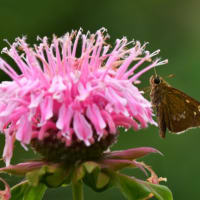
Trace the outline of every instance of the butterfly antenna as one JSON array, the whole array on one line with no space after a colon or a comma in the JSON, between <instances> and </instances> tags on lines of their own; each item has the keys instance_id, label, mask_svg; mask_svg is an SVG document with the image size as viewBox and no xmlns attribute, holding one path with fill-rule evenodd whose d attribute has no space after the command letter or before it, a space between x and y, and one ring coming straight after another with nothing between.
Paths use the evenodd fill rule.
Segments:
<instances>
[{"instance_id":1,"label":"butterfly antenna","mask_svg":"<svg viewBox=\"0 0 200 200\"><path fill-rule=\"evenodd\" d=\"M174 78L175 76L175 74L170 74L166 77L169 78Z\"/></svg>"},{"instance_id":2,"label":"butterfly antenna","mask_svg":"<svg viewBox=\"0 0 200 200\"><path fill-rule=\"evenodd\" d=\"M155 66L154 68L155 76L158 77Z\"/></svg>"}]
</instances>

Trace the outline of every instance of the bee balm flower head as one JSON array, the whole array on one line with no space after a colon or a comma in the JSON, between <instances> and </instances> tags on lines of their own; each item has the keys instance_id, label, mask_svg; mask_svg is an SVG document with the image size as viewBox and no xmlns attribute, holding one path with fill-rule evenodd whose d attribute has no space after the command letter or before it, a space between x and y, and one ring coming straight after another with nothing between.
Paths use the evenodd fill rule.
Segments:
<instances>
[{"instance_id":1,"label":"bee balm flower head","mask_svg":"<svg viewBox=\"0 0 200 200\"><path fill-rule=\"evenodd\" d=\"M12 155L14 142L17 140L24 145L30 145L43 155L45 159L53 161L69 161L84 160L96 158L113 143L117 133L117 127L120 126L127 128L131 127L135 130L146 127L148 123L153 123L151 105L141 94L137 87L132 84L137 81L140 76L148 70L154 67L165 63L158 60L152 61L152 57L156 55L159 51L151 53L144 51L145 45L141 46L139 42L134 43L133 41L128 43L125 37L117 40L113 49L106 42L108 36L103 28L92 34L83 34L81 30L65 34L62 38L53 37L53 41L49 44L46 37L40 39L40 44L36 45L32 48L27 44L25 38L17 38L15 42L8 49L4 47L3 52L9 55L16 63L21 73L17 73L5 60L0 59L0 68L11 77L12 81L3 81L0 85L0 131L5 134L6 140L3 156L8 166ZM145 62L147 62L147 66L137 73L134 71Z\"/></svg>"}]
</instances>

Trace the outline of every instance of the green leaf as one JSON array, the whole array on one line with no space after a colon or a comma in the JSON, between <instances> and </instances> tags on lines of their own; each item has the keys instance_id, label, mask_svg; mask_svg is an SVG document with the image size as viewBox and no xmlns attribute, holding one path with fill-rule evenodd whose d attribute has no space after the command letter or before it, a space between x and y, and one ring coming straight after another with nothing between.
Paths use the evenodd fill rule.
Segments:
<instances>
[{"instance_id":1,"label":"green leaf","mask_svg":"<svg viewBox=\"0 0 200 200\"><path fill-rule=\"evenodd\" d=\"M115 178L116 178L115 182L116 184L119 188L124 196L129 200L141 200L147 197L148 197L151 192L150 189L143 184L138 183L136 180L137 179L134 179L125 175L119 174L116 173Z\"/></svg>"},{"instance_id":2,"label":"green leaf","mask_svg":"<svg viewBox=\"0 0 200 200\"><path fill-rule=\"evenodd\" d=\"M33 186L37 186L42 176L46 173L46 168L48 167L44 166L43 167L37 170L32 171L27 173L26 176L26 177Z\"/></svg>"},{"instance_id":3,"label":"green leaf","mask_svg":"<svg viewBox=\"0 0 200 200\"><path fill-rule=\"evenodd\" d=\"M95 163L97 162L88 161L88 162L83 163L83 165L88 173L92 173L94 170L99 169L100 171L100 167L99 164Z\"/></svg>"},{"instance_id":4,"label":"green leaf","mask_svg":"<svg viewBox=\"0 0 200 200\"><path fill-rule=\"evenodd\" d=\"M49 174L47 174L45 178L43 180L46 184L47 186L52 187L58 187L63 184L65 180L66 180L68 176L70 171L66 169L67 170L61 169L63 168L59 168L52 174L47 175Z\"/></svg>"},{"instance_id":5,"label":"green leaf","mask_svg":"<svg viewBox=\"0 0 200 200\"><path fill-rule=\"evenodd\" d=\"M41 183L36 186L32 186L27 182L29 181L25 181L15 186L11 189L11 199L9 200L41 200L47 188L44 184L41 184Z\"/></svg>"},{"instance_id":6,"label":"green leaf","mask_svg":"<svg viewBox=\"0 0 200 200\"><path fill-rule=\"evenodd\" d=\"M110 176L101 171L100 172L98 168L97 168L91 173L86 173L83 179L83 182L87 185L92 189L97 192L101 192L104 191L113 186L113 184L111 180Z\"/></svg>"},{"instance_id":7,"label":"green leaf","mask_svg":"<svg viewBox=\"0 0 200 200\"><path fill-rule=\"evenodd\" d=\"M62 168L58 166L55 166L47 165L45 166L44 166L38 170L35 170L27 173L26 176L26 177L29 181L31 185L36 186L40 182L45 184L49 187L58 187L62 185L63 184L69 184L70 180L67 179L70 179L71 171L72 171L71 168Z\"/></svg>"},{"instance_id":8,"label":"green leaf","mask_svg":"<svg viewBox=\"0 0 200 200\"><path fill-rule=\"evenodd\" d=\"M110 179L110 177L109 177L104 173L100 172L97 177L96 183L96 187L99 189L103 188L104 187L109 183Z\"/></svg>"},{"instance_id":9,"label":"green leaf","mask_svg":"<svg viewBox=\"0 0 200 200\"><path fill-rule=\"evenodd\" d=\"M151 191L155 196L157 199L162 200L172 200L173 198L171 191L165 186L163 185L154 184L146 182L145 182L151 190Z\"/></svg>"},{"instance_id":10,"label":"green leaf","mask_svg":"<svg viewBox=\"0 0 200 200\"><path fill-rule=\"evenodd\" d=\"M77 182L81 180L82 180L85 175L85 172L86 174L84 167L83 169L83 165L79 166L76 170L75 168L74 177L73 178L75 182Z\"/></svg>"},{"instance_id":11,"label":"green leaf","mask_svg":"<svg viewBox=\"0 0 200 200\"><path fill-rule=\"evenodd\" d=\"M149 195L153 194L158 200L173 200L172 194L171 192L166 186L154 184L147 182L139 180L133 177L131 177L117 173L111 173L114 174L114 179L115 183L119 188L125 197L129 200L141 200L146 198L150 196Z\"/></svg>"}]
</instances>

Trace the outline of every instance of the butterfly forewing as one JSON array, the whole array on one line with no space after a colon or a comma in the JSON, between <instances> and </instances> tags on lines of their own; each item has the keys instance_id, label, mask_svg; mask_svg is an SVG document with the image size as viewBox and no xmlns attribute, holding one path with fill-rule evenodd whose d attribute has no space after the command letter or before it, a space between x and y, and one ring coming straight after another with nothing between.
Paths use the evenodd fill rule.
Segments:
<instances>
[{"instance_id":1,"label":"butterfly forewing","mask_svg":"<svg viewBox=\"0 0 200 200\"><path fill-rule=\"evenodd\" d=\"M152 101L153 106L156 108L157 114L158 124L160 131L160 133L161 137L165 137L166 128L167 128L172 132L177 133L182 132L189 128L200 126L200 102L199 102L181 91L172 87L165 82L161 77L157 78L159 77L152 76L150 79L151 88L151 92L150 96ZM156 78L160 80L160 82L155 80Z\"/></svg>"}]
</instances>

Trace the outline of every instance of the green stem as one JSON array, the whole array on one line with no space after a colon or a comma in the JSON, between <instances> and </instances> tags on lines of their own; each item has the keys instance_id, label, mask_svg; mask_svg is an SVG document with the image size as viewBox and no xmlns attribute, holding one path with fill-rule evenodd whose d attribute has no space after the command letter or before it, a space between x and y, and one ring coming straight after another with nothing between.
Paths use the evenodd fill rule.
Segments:
<instances>
[{"instance_id":1,"label":"green stem","mask_svg":"<svg viewBox=\"0 0 200 200\"><path fill-rule=\"evenodd\" d=\"M72 181L72 188L73 200L84 200L83 191L83 185L81 180L77 182Z\"/></svg>"}]
</instances>

